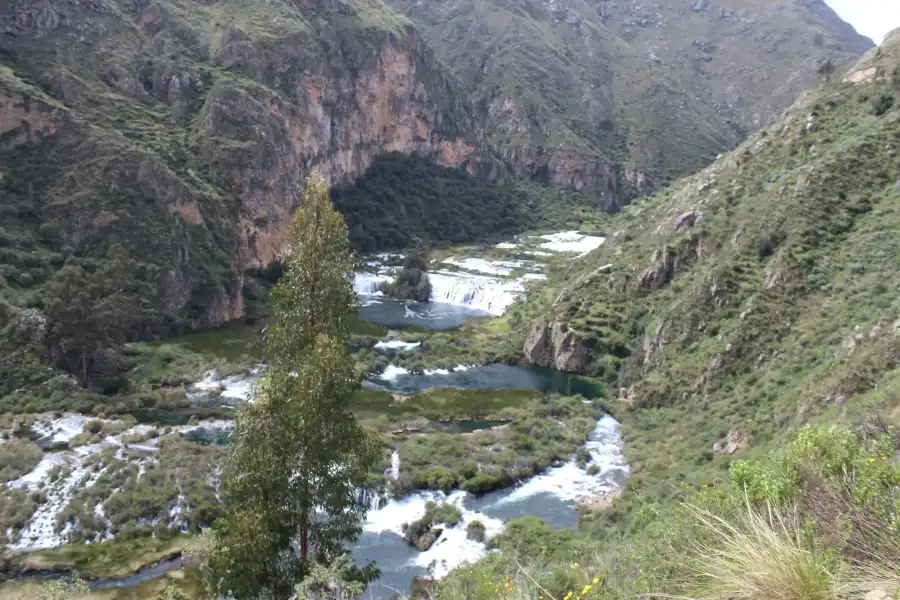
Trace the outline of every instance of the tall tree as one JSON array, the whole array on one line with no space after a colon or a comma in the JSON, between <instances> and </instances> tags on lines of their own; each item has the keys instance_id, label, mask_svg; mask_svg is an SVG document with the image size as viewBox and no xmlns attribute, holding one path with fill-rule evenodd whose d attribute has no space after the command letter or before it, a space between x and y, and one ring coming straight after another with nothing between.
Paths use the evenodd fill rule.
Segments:
<instances>
[{"instance_id":1,"label":"tall tree","mask_svg":"<svg viewBox=\"0 0 900 600\"><path fill-rule=\"evenodd\" d=\"M259 597L286 598L309 571L313 562L329 562L345 552L345 543L354 540L360 531L366 508L357 502L357 494L378 454L375 441L362 429L350 411L350 401L361 383L349 351L351 328L357 314L357 299L352 286L354 264L347 247L347 231L342 216L333 208L324 179L314 175L307 180L301 204L286 237L283 255L284 276L272 291L274 323L269 327L266 347L267 365L250 401L237 414L232 460L225 478L226 514L216 521L206 569L212 591L242 599Z\"/></svg>"},{"instance_id":2,"label":"tall tree","mask_svg":"<svg viewBox=\"0 0 900 600\"><path fill-rule=\"evenodd\" d=\"M90 383L94 362L102 351L140 337L143 330L155 316L151 300L152 294L147 283L138 277L141 266L119 244L112 244L105 258L93 270L76 264L67 264L58 271L48 286L45 310L49 320L46 342L52 360L76 375L84 385Z\"/></svg>"}]
</instances>

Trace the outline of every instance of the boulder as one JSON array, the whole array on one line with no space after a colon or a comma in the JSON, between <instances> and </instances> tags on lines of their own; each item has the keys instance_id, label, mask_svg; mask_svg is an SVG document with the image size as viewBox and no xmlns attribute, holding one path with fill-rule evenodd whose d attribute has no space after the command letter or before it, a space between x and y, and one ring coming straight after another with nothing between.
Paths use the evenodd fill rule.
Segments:
<instances>
[{"instance_id":1,"label":"boulder","mask_svg":"<svg viewBox=\"0 0 900 600\"><path fill-rule=\"evenodd\" d=\"M692 210L681 214L676 218L674 228L675 226L675 231L679 231L685 228L693 227L703 219L704 213L698 210Z\"/></svg>"},{"instance_id":2,"label":"boulder","mask_svg":"<svg viewBox=\"0 0 900 600\"><path fill-rule=\"evenodd\" d=\"M674 276L676 268L676 259L675 252L667 246L662 249L655 251L652 258L653 265L644 271L639 277L638 284L641 290L648 292L658 290L665 286Z\"/></svg>"},{"instance_id":3,"label":"boulder","mask_svg":"<svg viewBox=\"0 0 900 600\"><path fill-rule=\"evenodd\" d=\"M725 440L718 442L713 445L713 451L717 453L730 454L735 454L738 450L749 447L753 439L752 435L741 429L732 429L728 434Z\"/></svg>"},{"instance_id":4,"label":"boulder","mask_svg":"<svg viewBox=\"0 0 900 600\"><path fill-rule=\"evenodd\" d=\"M547 324L538 324L532 330L523 347L523 353L527 363L567 372L582 372L585 366L587 358L587 349L579 340L577 332L564 323L557 322L551 325Z\"/></svg>"}]
</instances>

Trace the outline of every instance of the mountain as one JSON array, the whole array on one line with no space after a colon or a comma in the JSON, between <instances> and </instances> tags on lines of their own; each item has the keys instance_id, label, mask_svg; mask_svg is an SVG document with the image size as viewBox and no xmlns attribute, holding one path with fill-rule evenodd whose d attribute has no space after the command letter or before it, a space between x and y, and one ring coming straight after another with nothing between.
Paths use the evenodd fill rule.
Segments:
<instances>
[{"instance_id":1,"label":"mountain","mask_svg":"<svg viewBox=\"0 0 900 600\"><path fill-rule=\"evenodd\" d=\"M535 225L535 215L566 212L546 205L540 183L578 189L595 205L613 211L638 196L706 164L741 138L736 125L673 66L651 58L584 0L561 3L394 3L420 23L424 37L409 19L379 0L14 0L0 10L0 249L0 299L19 307L43 308L55 273L66 263L100 274L111 258L137 260L142 296L152 296L154 317L141 336L159 335L187 327L208 327L246 316L263 297L286 225L297 204L300 175L316 169L347 193L341 193L358 248L401 247L415 238L435 240L429 220L468 214L451 239L471 240L496 224L505 233ZM833 23L824 28L822 54L846 33ZM425 156L430 165L393 158L376 163L376 158L393 152ZM464 174L431 169L431 163L466 169ZM429 173L449 185L417 185ZM785 60L796 72L807 73L806 65ZM778 23L766 21L753 31L764 32ZM403 213L397 227L388 205ZM785 14L816 12L798 5ZM690 9L691 20L709 12ZM385 194L386 185L405 192ZM350 189L365 174L362 188ZM528 179L525 191L514 185Z\"/></svg>"},{"instance_id":2,"label":"mountain","mask_svg":"<svg viewBox=\"0 0 900 600\"><path fill-rule=\"evenodd\" d=\"M446 165L460 165L473 151L473 129L466 99L409 22L377 0L240 1L16 0L0 9L0 250L3 254L2 295L16 303L40 306L43 286L62 263L98 260L117 242L141 262L160 298L160 311L168 318L194 326L211 326L244 315L245 272L267 266L276 258L282 235L298 202L297 187L300 174L318 169L335 184L351 181L364 172L378 154L390 151L425 153Z\"/></svg>"},{"instance_id":3,"label":"mountain","mask_svg":"<svg viewBox=\"0 0 900 600\"><path fill-rule=\"evenodd\" d=\"M900 132L900 33L898 29L879 48L871 50L842 80L824 84L801 96L785 113L704 170L629 208L609 221L607 243L562 276L523 345L525 361L604 376L619 390L609 409L625 423L626 451L638 474L635 486L650 482L662 496L676 480L699 481L710 466L725 467L731 451L775 439L784 431L805 422L856 414L863 407L881 407L900 421L900 285L895 273L900 260L900 164L897 157Z\"/></svg>"},{"instance_id":4,"label":"mountain","mask_svg":"<svg viewBox=\"0 0 900 600\"><path fill-rule=\"evenodd\" d=\"M830 58L838 69L846 68L872 46L820 0L786 3L775 0L612 1L608 0L472 0L446 1L387 0L414 22L440 59L461 78L477 107L476 113L488 139L519 176L600 191L602 207L614 210L629 200L707 165L719 153L734 146L744 134L767 123L802 91L816 82L819 64Z\"/></svg>"}]
</instances>

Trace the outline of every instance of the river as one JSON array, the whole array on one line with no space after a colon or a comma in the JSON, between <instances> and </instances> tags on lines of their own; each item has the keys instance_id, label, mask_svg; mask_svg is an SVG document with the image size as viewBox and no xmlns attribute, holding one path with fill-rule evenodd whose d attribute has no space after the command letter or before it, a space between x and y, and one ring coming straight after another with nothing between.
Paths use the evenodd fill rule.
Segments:
<instances>
[{"instance_id":1,"label":"river","mask_svg":"<svg viewBox=\"0 0 900 600\"><path fill-rule=\"evenodd\" d=\"M542 518L555 528L575 528L578 522L577 503L607 500L622 490L630 470L624 458L618 422L602 414L586 445L591 461L579 467L574 458L511 488L476 497L463 491L415 493L401 500L373 499L363 533L352 551L358 563L375 562L383 577L370 588L373 598L408 593L414 576L442 577L454 567L477 560L488 552L484 544L467 538L465 525L477 519L484 524L488 538L501 532L506 521L530 515ZM542 277L532 266L523 263L476 261L448 261L450 265L490 273L490 277L472 273L441 271L435 274L434 302L418 303L393 301L377 295L377 284L389 275L385 273L358 275L354 284L361 297L361 319L391 328L453 329L462 325L466 319L502 314L515 299L525 293L525 282ZM435 369L416 374L393 365L366 378L367 386L407 396L428 388L499 389L541 390L568 395L580 395L588 401L602 394L602 386L585 378L534 367L497 364L489 365L460 365L452 369ZM447 528L429 550L422 553L406 544L402 534L402 526L423 516L427 501L447 501L461 508L463 519L457 527ZM243 401L256 375L218 380L212 375L194 387L199 402L206 390L219 389L221 400ZM159 576L181 564L178 560L164 562L124 579L94 581L92 587L129 587ZM569 235L572 240L544 236L540 248L564 252L588 251L601 240ZM227 444L230 431L228 424L210 424L184 433L198 442ZM397 477L404 467L395 452L389 474ZM512 279L503 277L524 266L533 271ZM560 249L552 246L564 242L576 245Z\"/></svg>"}]
</instances>

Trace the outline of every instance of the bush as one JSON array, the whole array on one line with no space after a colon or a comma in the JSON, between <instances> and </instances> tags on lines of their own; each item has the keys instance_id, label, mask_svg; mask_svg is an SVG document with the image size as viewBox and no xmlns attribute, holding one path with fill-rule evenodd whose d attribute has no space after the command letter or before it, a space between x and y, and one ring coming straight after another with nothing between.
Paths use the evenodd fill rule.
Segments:
<instances>
[{"instance_id":1,"label":"bush","mask_svg":"<svg viewBox=\"0 0 900 600\"><path fill-rule=\"evenodd\" d=\"M692 513L711 535L713 541L699 544L696 553L701 592L700 597L712 600L739 598L750 600L833 600L840 585L838 570L839 562L816 547L815 542L804 534L800 526L796 509L771 509L763 513L748 506L746 514L738 519L728 521L706 510L694 508Z\"/></svg>"},{"instance_id":2,"label":"bush","mask_svg":"<svg viewBox=\"0 0 900 600\"><path fill-rule=\"evenodd\" d=\"M472 520L467 526L466 530L468 539L483 543L485 540L486 529L484 524L478 520Z\"/></svg>"},{"instance_id":3,"label":"bush","mask_svg":"<svg viewBox=\"0 0 900 600\"><path fill-rule=\"evenodd\" d=\"M19 478L34 469L41 460L43 453L38 445L30 441L14 439L0 445L0 483L5 483Z\"/></svg>"},{"instance_id":4,"label":"bush","mask_svg":"<svg viewBox=\"0 0 900 600\"><path fill-rule=\"evenodd\" d=\"M405 258L402 269L397 274L393 282L386 282L381 284L380 289L385 295L402 300L412 300L420 302L427 302L431 299L432 288L427 273L427 259L424 252L414 252Z\"/></svg>"},{"instance_id":5,"label":"bush","mask_svg":"<svg viewBox=\"0 0 900 600\"><path fill-rule=\"evenodd\" d=\"M894 96L888 93L884 93L872 101L873 113L876 116L881 116L887 113L894 105Z\"/></svg>"}]
</instances>

